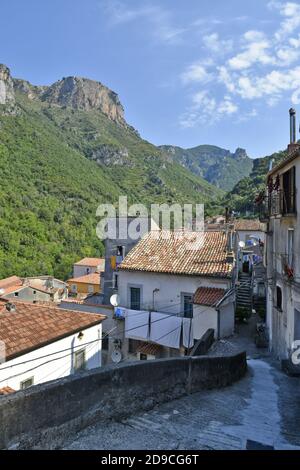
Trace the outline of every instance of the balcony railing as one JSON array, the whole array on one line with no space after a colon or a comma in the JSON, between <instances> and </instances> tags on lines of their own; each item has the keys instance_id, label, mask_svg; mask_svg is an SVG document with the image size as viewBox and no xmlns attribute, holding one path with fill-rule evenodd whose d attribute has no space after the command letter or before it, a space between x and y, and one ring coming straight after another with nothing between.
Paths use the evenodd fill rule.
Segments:
<instances>
[{"instance_id":1,"label":"balcony railing","mask_svg":"<svg viewBox=\"0 0 300 470\"><path fill-rule=\"evenodd\" d=\"M278 190L264 196L260 196L257 200L257 204L259 209L259 217L261 222L266 222L270 217L282 215L284 216L289 215L296 215L296 202L295 193L284 190Z\"/></svg>"}]
</instances>

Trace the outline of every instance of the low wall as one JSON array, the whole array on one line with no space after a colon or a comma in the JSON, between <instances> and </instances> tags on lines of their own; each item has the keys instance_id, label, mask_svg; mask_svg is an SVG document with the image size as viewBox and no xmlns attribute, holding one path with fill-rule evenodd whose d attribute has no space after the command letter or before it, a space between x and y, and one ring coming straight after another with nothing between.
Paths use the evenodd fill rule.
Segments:
<instances>
[{"instance_id":1,"label":"low wall","mask_svg":"<svg viewBox=\"0 0 300 470\"><path fill-rule=\"evenodd\" d=\"M44 384L0 398L0 448L36 448L51 449L59 447L75 432L99 420L120 419L141 411L151 409L156 405L200 390L226 386L240 379L247 370L246 352L234 356L220 357L186 357L129 363L97 369Z\"/></svg>"}]
</instances>

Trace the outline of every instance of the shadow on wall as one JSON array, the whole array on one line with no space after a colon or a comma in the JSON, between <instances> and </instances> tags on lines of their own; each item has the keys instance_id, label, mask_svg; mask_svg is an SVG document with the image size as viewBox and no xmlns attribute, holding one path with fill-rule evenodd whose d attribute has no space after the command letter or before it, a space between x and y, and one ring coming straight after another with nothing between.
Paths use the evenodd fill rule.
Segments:
<instances>
[{"instance_id":1,"label":"shadow on wall","mask_svg":"<svg viewBox=\"0 0 300 470\"><path fill-rule=\"evenodd\" d=\"M150 409L157 405L197 391L228 386L243 377L247 369L246 352L224 357L187 357L130 363L87 371L77 375L31 388L0 399L0 448L12 448L28 449L32 448L49 449L60 447L72 434L97 421L123 418L144 410Z\"/></svg>"}]
</instances>

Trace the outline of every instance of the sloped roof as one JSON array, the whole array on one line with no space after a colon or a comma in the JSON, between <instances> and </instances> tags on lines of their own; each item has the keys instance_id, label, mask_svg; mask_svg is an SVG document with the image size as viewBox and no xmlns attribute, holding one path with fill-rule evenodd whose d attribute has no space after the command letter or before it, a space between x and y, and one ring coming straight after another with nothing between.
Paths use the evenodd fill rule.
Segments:
<instances>
[{"instance_id":1,"label":"sloped roof","mask_svg":"<svg viewBox=\"0 0 300 470\"><path fill-rule=\"evenodd\" d=\"M208 306L215 306L224 296L226 292L226 290L221 288L199 287L196 291L194 295L193 302L194 304Z\"/></svg>"},{"instance_id":2,"label":"sloped roof","mask_svg":"<svg viewBox=\"0 0 300 470\"><path fill-rule=\"evenodd\" d=\"M264 226L263 225L258 219L239 219L234 222L234 226L236 231L263 231Z\"/></svg>"},{"instance_id":3,"label":"sloped roof","mask_svg":"<svg viewBox=\"0 0 300 470\"><path fill-rule=\"evenodd\" d=\"M141 343L137 348L137 352L144 354L156 356L158 354L162 352L163 348L162 346L157 344L146 342L141 342Z\"/></svg>"},{"instance_id":4,"label":"sloped roof","mask_svg":"<svg viewBox=\"0 0 300 470\"><path fill-rule=\"evenodd\" d=\"M4 291L2 295L8 294L21 289L23 287L23 283L22 279L17 276L12 276L7 278L0 280L0 289Z\"/></svg>"},{"instance_id":5,"label":"sloped roof","mask_svg":"<svg viewBox=\"0 0 300 470\"><path fill-rule=\"evenodd\" d=\"M72 278L67 281L69 283L80 283L87 284L100 285L100 273L93 273L89 274L75 278Z\"/></svg>"},{"instance_id":6,"label":"sloped roof","mask_svg":"<svg viewBox=\"0 0 300 470\"><path fill-rule=\"evenodd\" d=\"M127 255L119 267L120 270L139 271L174 274L196 275L210 277L230 277L233 269L233 263L227 261L227 234L221 231L215 232L177 232L157 231L146 234L134 248Z\"/></svg>"},{"instance_id":7,"label":"sloped roof","mask_svg":"<svg viewBox=\"0 0 300 470\"><path fill-rule=\"evenodd\" d=\"M1 388L0 389L0 396L3 395L8 395L15 392L15 390L8 386Z\"/></svg>"},{"instance_id":8,"label":"sloped roof","mask_svg":"<svg viewBox=\"0 0 300 470\"><path fill-rule=\"evenodd\" d=\"M85 329L101 323L107 317L104 315L72 310L66 310L51 305L39 304L33 304L25 302L13 302L15 309L14 311L8 311L6 307L9 302L1 300L0 305L0 340L5 343L7 360L17 357Z\"/></svg>"},{"instance_id":9,"label":"sloped roof","mask_svg":"<svg viewBox=\"0 0 300 470\"><path fill-rule=\"evenodd\" d=\"M103 272L104 270L105 262L105 258L90 258L86 257L75 263L73 264L76 266L77 266L98 267L98 265Z\"/></svg>"}]
</instances>

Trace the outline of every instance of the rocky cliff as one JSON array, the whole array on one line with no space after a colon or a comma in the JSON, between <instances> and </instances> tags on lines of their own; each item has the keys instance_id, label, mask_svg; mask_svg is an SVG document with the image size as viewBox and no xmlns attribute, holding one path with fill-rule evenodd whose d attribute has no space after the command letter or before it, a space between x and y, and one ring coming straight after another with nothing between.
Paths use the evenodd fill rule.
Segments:
<instances>
[{"instance_id":1,"label":"rocky cliff","mask_svg":"<svg viewBox=\"0 0 300 470\"><path fill-rule=\"evenodd\" d=\"M13 85L13 81L11 77L9 68L2 64L0 64L0 114L9 114L14 113L16 109L15 106L15 98Z\"/></svg>"},{"instance_id":2,"label":"rocky cliff","mask_svg":"<svg viewBox=\"0 0 300 470\"><path fill-rule=\"evenodd\" d=\"M88 111L93 110L101 111L107 117L112 121L121 125L127 126L124 116L124 109L119 99L117 94L99 82L79 77L68 77L58 81L49 86L34 86L25 80L12 78L8 67L0 63L0 97L1 113L9 114L16 111L15 100L15 91L19 92L27 96L31 100L40 100L43 102L62 107L69 107L78 110Z\"/></svg>"},{"instance_id":3,"label":"rocky cliff","mask_svg":"<svg viewBox=\"0 0 300 470\"><path fill-rule=\"evenodd\" d=\"M125 124L124 115L124 111L117 94L99 82L79 77L67 77L55 83L49 87L40 95L40 99L49 103L61 106L67 106L77 110L98 110L105 114L110 120L121 124Z\"/></svg>"}]
</instances>

